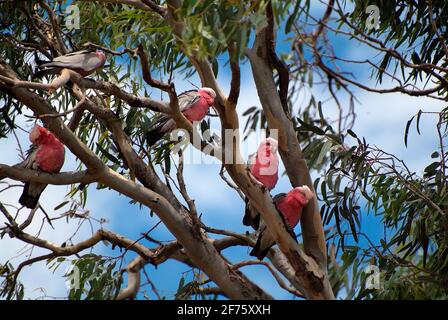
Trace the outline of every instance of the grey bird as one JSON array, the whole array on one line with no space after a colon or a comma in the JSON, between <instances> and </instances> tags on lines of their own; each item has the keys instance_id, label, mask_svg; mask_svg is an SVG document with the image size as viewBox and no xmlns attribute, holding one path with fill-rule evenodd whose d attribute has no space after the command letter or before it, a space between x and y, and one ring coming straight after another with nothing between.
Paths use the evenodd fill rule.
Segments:
<instances>
[{"instance_id":1,"label":"grey bird","mask_svg":"<svg viewBox=\"0 0 448 320\"><path fill-rule=\"evenodd\" d=\"M39 67L43 70L41 70L34 75L34 78L49 74L54 74L58 73L65 68L70 69L79 73L84 77L89 75L96 71L104 66L106 60L106 56L102 51L98 50L95 51L87 49L70 53L65 55L54 58L52 61L43 63Z\"/></svg>"}]
</instances>

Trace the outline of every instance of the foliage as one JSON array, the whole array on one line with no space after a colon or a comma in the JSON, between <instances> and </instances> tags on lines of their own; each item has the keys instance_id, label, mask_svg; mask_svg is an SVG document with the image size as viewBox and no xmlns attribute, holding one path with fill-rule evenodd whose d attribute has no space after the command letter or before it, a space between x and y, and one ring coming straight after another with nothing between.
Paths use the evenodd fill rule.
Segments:
<instances>
[{"instance_id":1,"label":"foliage","mask_svg":"<svg viewBox=\"0 0 448 320\"><path fill-rule=\"evenodd\" d=\"M107 300L114 299L118 293L122 283L122 277L119 271L116 271L116 261L104 258L94 254L86 254L76 260L72 260L70 266L65 275L66 279L66 283L69 288L68 299L73 300ZM66 259L61 257L54 260L48 260L49 268L55 271Z\"/></svg>"}]
</instances>

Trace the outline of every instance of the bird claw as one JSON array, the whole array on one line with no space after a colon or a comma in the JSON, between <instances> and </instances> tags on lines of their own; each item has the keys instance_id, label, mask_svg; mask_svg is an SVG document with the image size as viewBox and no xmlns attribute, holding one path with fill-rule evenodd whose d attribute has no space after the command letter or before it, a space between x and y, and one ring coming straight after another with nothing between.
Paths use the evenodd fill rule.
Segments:
<instances>
[{"instance_id":1,"label":"bird claw","mask_svg":"<svg viewBox=\"0 0 448 320\"><path fill-rule=\"evenodd\" d=\"M264 193L267 189L264 185L264 184L257 180L250 171L250 169L248 168L245 169L248 171L248 174L251 179L254 183L255 185L259 186L262 190Z\"/></svg>"},{"instance_id":2,"label":"bird claw","mask_svg":"<svg viewBox=\"0 0 448 320\"><path fill-rule=\"evenodd\" d=\"M53 94L51 93L55 92L56 88L53 86L48 86L47 90L49 94Z\"/></svg>"}]
</instances>

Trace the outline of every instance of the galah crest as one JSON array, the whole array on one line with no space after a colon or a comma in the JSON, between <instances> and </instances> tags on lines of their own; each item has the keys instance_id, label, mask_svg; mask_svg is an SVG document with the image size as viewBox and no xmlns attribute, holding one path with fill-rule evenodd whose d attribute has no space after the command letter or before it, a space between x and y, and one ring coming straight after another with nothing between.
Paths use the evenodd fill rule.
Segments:
<instances>
[{"instance_id":1,"label":"galah crest","mask_svg":"<svg viewBox=\"0 0 448 320\"><path fill-rule=\"evenodd\" d=\"M250 155L249 157L247 166L250 172L255 178L259 182L270 191L274 188L278 180L278 172L279 160L277 152L278 148L278 141L275 139L270 137L262 140L256 152ZM258 229L259 223L259 214L250 204L247 198L246 200L245 214L243 220L243 225L251 226L255 229Z\"/></svg>"},{"instance_id":2,"label":"galah crest","mask_svg":"<svg viewBox=\"0 0 448 320\"><path fill-rule=\"evenodd\" d=\"M48 130L36 124L29 134L29 139L32 144L30 149L28 150L26 159L21 163L16 165L15 167L24 168L41 171L49 173L58 173L63 166L65 155L64 145ZM40 196L46 187L48 185L35 182L25 182L23 192L19 200L20 204L28 208L32 209L36 207Z\"/></svg>"},{"instance_id":3,"label":"galah crest","mask_svg":"<svg viewBox=\"0 0 448 320\"><path fill-rule=\"evenodd\" d=\"M289 231L294 232L292 231L300 220L303 209L313 197L314 195L308 186L303 186L294 188L286 194L282 193L277 195L273 198L275 206L286 224ZM250 253L251 256L254 256L261 260L263 259L269 250L275 243L275 242L264 221L261 219L258 231L258 238L256 244Z\"/></svg>"},{"instance_id":4,"label":"galah crest","mask_svg":"<svg viewBox=\"0 0 448 320\"><path fill-rule=\"evenodd\" d=\"M53 74L58 73L65 68L70 69L79 73L84 77L89 75L93 73L104 66L106 60L106 56L102 51L98 50L94 51L90 50L82 50L78 51L54 58L51 62L44 63L40 65L41 71L37 72L34 77L40 77L47 74Z\"/></svg>"},{"instance_id":5,"label":"galah crest","mask_svg":"<svg viewBox=\"0 0 448 320\"><path fill-rule=\"evenodd\" d=\"M214 90L210 88L204 87L197 90L188 91L181 93L178 97L178 101L180 110L187 119L191 122L200 121L205 117L208 112L210 107L214 105L216 94ZM146 136L148 145L152 146L160 140L163 136L176 128L175 120L168 115L164 114L160 114L156 119L149 129Z\"/></svg>"}]
</instances>

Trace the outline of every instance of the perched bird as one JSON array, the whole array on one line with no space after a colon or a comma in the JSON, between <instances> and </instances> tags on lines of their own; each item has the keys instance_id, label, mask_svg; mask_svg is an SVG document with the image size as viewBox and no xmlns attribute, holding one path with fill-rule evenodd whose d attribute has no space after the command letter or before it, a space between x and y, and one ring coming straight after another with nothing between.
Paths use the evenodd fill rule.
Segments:
<instances>
[{"instance_id":1,"label":"perched bird","mask_svg":"<svg viewBox=\"0 0 448 320\"><path fill-rule=\"evenodd\" d=\"M274 188L278 180L278 170L279 160L277 152L278 148L278 141L272 138L266 138L261 141L257 151L249 156L247 167L252 175L265 187L270 191ZM252 226L254 229L258 229L259 225L259 213L252 208L248 199L246 198L245 214L243 220L243 224L247 226Z\"/></svg>"},{"instance_id":2,"label":"perched bird","mask_svg":"<svg viewBox=\"0 0 448 320\"><path fill-rule=\"evenodd\" d=\"M302 210L313 197L314 195L308 186L303 186L294 188L286 194L282 193L277 195L273 198L276 207L284 221L290 229L291 233L300 220L302 214ZM261 260L263 259L269 250L275 243L275 242L272 236L263 220L261 220L258 232L258 238L256 244L250 253L251 256L254 256Z\"/></svg>"},{"instance_id":3,"label":"perched bird","mask_svg":"<svg viewBox=\"0 0 448 320\"><path fill-rule=\"evenodd\" d=\"M65 156L65 152L64 145L48 130L36 124L29 134L29 139L32 144L27 153L27 158L21 163L14 167L31 169L51 173L58 173L63 165ZM31 209L35 208L39 200L41 194L48 185L36 182L25 182L23 192L18 203Z\"/></svg>"},{"instance_id":4,"label":"perched bird","mask_svg":"<svg viewBox=\"0 0 448 320\"><path fill-rule=\"evenodd\" d=\"M180 110L187 119L191 122L200 121L205 117L208 112L210 107L214 105L214 101L216 97L215 91L210 88L204 87L197 90L188 91L181 93L178 97L178 101ZM148 145L152 146L166 134L170 132L176 128L176 123L169 115L161 114L156 119L149 129L146 135Z\"/></svg>"},{"instance_id":5,"label":"perched bird","mask_svg":"<svg viewBox=\"0 0 448 320\"><path fill-rule=\"evenodd\" d=\"M98 50L94 51L89 49L74 52L61 56L54 58L51 62L47 62L40 65L41 70L34 75L34 78L42 76L48 74L55 74L60 72L64 68L70 69L79 73L84 77L90 75L98 69L103 67L105 63L106 59L105 55L102 51Z\"/></svg>"}]
</instances>

